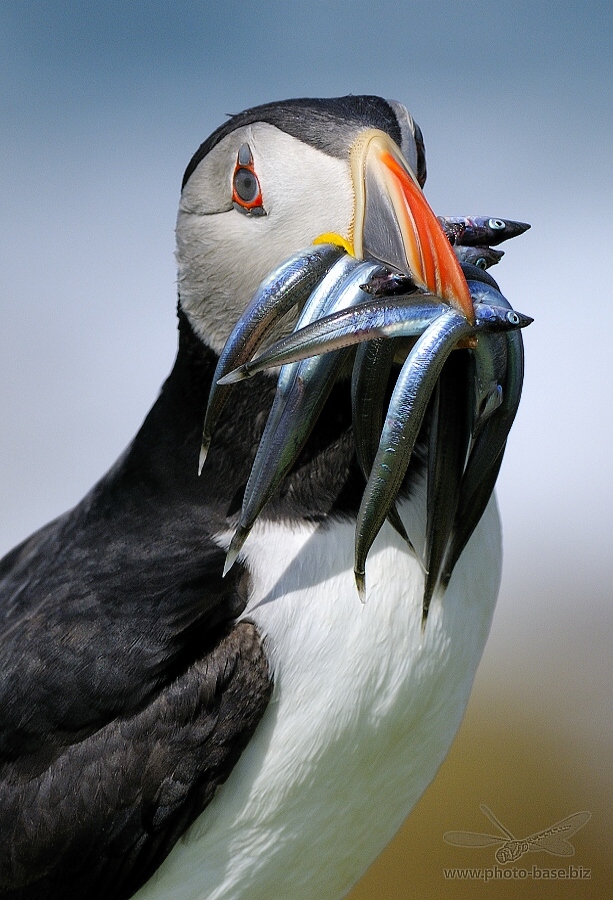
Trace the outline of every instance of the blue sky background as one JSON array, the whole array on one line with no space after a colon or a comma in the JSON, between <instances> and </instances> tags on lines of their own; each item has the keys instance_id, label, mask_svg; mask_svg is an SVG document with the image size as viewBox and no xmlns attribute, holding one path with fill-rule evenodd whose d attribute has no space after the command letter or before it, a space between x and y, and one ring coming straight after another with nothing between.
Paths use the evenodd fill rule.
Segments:
<instances>
[{"instance_id":1,"label":"blue sky background","mask_svg":"<svg viewBox=\"0 0 613 900\"><path fill-rule=\"evenodd\" d=\"M130 441L170 368L175 350L174 222L182 173L195 148L226 115L260 102L294 96L376 93L405 102L424 131L428 160L427 196L438 214L485 214L531 221L533 230L505 247L506 257L493 273L513 305L536 318L525 336L527 359L525 393L498 484L507 544L503 591L480 678L524 688L574 735L588 758L610 742L613 710L607 683L613 629L612 580L611 350L612 290L613 6L607 2L361 2L146 2L3 1L0 14L0 552L78 500Z\"/></svg>"}]
</instances>

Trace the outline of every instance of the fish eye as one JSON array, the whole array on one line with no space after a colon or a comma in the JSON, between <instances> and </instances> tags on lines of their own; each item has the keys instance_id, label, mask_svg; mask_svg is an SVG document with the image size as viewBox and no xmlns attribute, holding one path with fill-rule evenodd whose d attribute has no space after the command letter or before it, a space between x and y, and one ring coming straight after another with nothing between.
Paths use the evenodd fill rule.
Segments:
<instances>
[{"instance_id":1,"label":"fish eye","mask_svg":"<svg viewBox=\"0 0 613 900\"><path fill-rule=\"evenodd\" d=\"M503 230L506 226L505 222L502 220L494 218L490 218L488 223L490 228L494 230Z\"/></svg>"},{"instance_id":2,"label":"fish eye","mask_svg":"<svg viewBox=\"0 0 613 900\"><path fill-rule=\"evenodd\" d=\"M507 320L510 324L515 325L519 325L520 321L518 314L514 311L509 311L507 314Z\"/></svg>"},{"instance_id":3,"label":"fish eye","mask_svg":"<svg viewBox=\"0 0 613 900\"><path fill-rule=\"evenodd\" d=\"M485 258L484 257L480 257L475 261L475 265L479 268L483 270L487 269L487 262Z\"/></svg>"},{"instance_id":4,"label":"fish eye","mask_svg":"<svg viewBox=\"0 0 613 900\"><path fill-rule=\"evenodd\" d=\"M248 144L242 144L238 151L232 182L232 199L234 208L243 213L252 216L265 215L260 185L259 181L255 172L252 153Z\"/></svg>"}]
</instances>

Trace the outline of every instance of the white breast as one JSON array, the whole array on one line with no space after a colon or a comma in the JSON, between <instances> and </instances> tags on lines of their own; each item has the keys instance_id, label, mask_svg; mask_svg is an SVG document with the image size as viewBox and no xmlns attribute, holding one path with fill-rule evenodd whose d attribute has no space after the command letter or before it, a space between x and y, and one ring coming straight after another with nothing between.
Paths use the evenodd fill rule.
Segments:
<instances>
[{"instance_id":1,"label":"white breast","mask_svg":"<svg viewBox=\"0 0 613 900\"><path fill-rule=\"evenodd\" d=\"M213 900L232 897L253 900L336 900L346 893L393 836L438 769L459 726L486 639L499 586L501 553L498 513L493 499L457 566L443 601L434 600L424 633L421 629L421 597L424 579L418 562L387 523L370 551L367 566L367 601L360 604L353 579L354 524L341 522L323 528L264 523L256 525L245 546L245 558L253 579L253 592L245 617L254 620L265 637L275 676L275 694L250 743L225 785L139 895L140 900Z\"/></svg>"}]
</instances>

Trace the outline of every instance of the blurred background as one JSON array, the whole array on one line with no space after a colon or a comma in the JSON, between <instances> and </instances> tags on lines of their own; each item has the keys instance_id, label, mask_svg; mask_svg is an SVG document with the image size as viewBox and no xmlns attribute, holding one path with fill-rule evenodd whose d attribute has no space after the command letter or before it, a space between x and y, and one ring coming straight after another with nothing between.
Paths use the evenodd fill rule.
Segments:
<instances>
[{"instance_id":1,"label":"blurred background","mask_svg":"<svg viewBox=\"0 0 613 900\"><path fill-rule=\"evenodd\" d=\"M524 335L527 359L524 398L509 442L498 491L505 532L505 567L499 605L464 725L439 775L396 840L351 895L355 898L474 897L612 897L613 704L609 673L613 638L611 408L611 308L613 89L613 8L609 2L390 2L302 0L278 2L100 0L96 3L4 0L0 11L0 553L79 500L131 440L171 366L175 351L174 220L183 170L199 143L230 113L276 98L373 93L405 102L424 132L428 162L427 196L438 215L482 214L529 221L533 230L504 246L506 257L492 272L515 307L536 319ZM573 860L532 852L517 865L590 867L591 878L572 883L537 881L453 882L443 876L445 867L493 867L495 848L466 849L443 843L444 831L493 832L478 804L485 802L516 837L521 838L583 809L592 812L591 821L575 835Z\"/></svg>"}]
</instances>

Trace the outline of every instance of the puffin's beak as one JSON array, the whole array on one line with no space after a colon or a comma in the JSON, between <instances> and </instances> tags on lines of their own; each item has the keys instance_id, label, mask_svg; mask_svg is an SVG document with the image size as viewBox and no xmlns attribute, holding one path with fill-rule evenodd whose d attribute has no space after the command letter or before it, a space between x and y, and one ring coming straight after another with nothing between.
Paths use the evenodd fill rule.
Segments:
<instances>
[{"instance_id":1,"label":"puffin's beak","mask_svg":"<svg viewBox=\"0 0 613 900\"><path fill-rule=\"evenodd\" d=\"M434 213L427 202L414 174L399 149L390 136L380 130L370 129L361 133L351 148L351 163L356 202L352 239L354 254L357 258L373 258L411 276L415 283L441 298L462 313L473 324L475 319L473 306L467 283L450 243Z\"/></svg>"}]
</instances>

